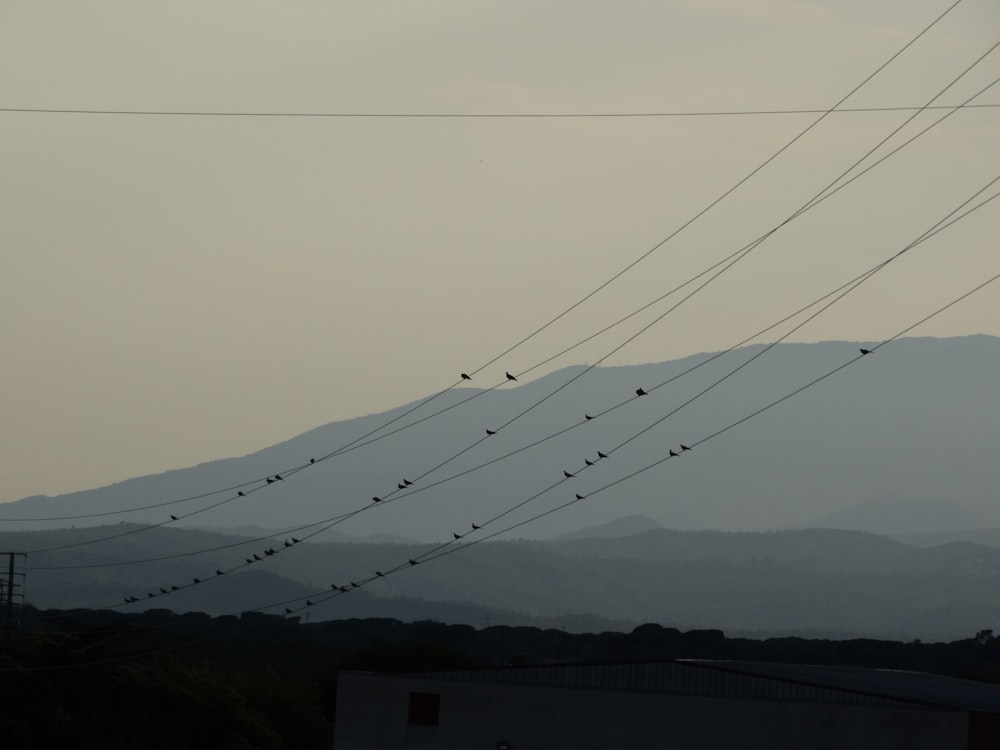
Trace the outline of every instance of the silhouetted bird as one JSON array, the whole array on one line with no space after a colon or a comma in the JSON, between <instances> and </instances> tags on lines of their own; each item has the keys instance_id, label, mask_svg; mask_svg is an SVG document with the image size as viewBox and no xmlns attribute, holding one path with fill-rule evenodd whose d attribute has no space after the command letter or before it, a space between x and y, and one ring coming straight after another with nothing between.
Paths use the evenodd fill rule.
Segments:
<instances>
[{"instance_id":1,"label":"silhouetted bird","mask_svg":"<svg viewBox=\"0 0 1000 750\"><path fill-rule=\"evenodd\" d=\"M293 545L288 541L286 540L284 543L284 547L287 548L291 547Z\"/></svg>"},{"instance_id":2,"label":"silhouetted bird","mask_svg":"<svg viewBox=\"0 0 1000 750\"><path fill-rule=\"evenodd\" d=\"M565 478L571 478L575 477L575 474L569 472L564 470L563 473Z\"/></svg>"},{"instance_id":3,"label":"silhouetted bird","mask_svg":"<svg viewBox=\"0 0 1000 750\"><path fill-rule=\"evenodd\" d=\"M647 395L647 392L641 387L636 390L636 395L639 396L643 396Z\"/></svg>"},{"instance_id":4,"label":"silhouetted bird","mask_svg":"<svg viewBox=\"0 0 1000 750\"><path fill-rule=\"evenodd\" d=\"M495 435L496 433L497 432L488 428L486 430L487 435Z\"/></svg>"},{"instance_id":5,"label":"silhouetted bird","mask_svg":"<svg viewBox=\"0 0 1000 750\"><path fill-rule=\"evenodd\" d=\"M253 559L256 561L261 561L262 559L258 554L254 553L253 555ZM266 551L265 554L267 554Z\"/></svg>"},{"instance_id":6,"label":"silhouetted bird","mask_svg":"<svg viewBox=\"0 0 1000 750\"><path fill-rule=\"evenodd\" d=\"M289 608L286 607L285 609L285 613L288 614L292 614L293 611Z\"/></svg>"},{"instance_id":7,"label":"silhouetted bird","mask_svg":"<svg viewBox=\"0 0 1000 750\"><path fill-rule=\"evenodd\" d=\"M193 578L193 583L196 584L200 584L201 582L202 581L198 578Z\"/></svg>"},{"instance_id":8,"label":"silhouetted bird","mask_svg":"<svg viewBox=\"0 0 1000 750\"><path fill-rule=\"evenodd\" d=\"M160 592L163 594L167 594L169 593L168 590L162 587L160 587Z\"/></svg>"},{"instance_id":9,"label":"silhouetted bird","mask_svg":"<svg viewBox=\"0 0 1000 750\"><path fill-rule=\"evenodd\" d=\"M871 351L871 350L863 348L860 348L860 351L862 355L866 355L872 352Z\"/></svg>"},{"instance_id":10,"label":"silhouetted bird","mask_svg":"<svg viewBox=\"0 0 1000 750\"><path fill-rule=\"evenodd\" d=\"M414 483L404 478L403 481L404 485L406 486L410 486Z\"/></svg>"},{"instance_id":11,"label":"silhouetted bird","mask_svg":"<svg viewBox=\"0 0 1000 750\"><path fill-rule=\"evenodd\" d=\"M310 464L314 464L316 461L316 459L314 458L310 458Z\"/></svg>"},{"instance_id":12,"label":"silhouetted bird","mask_svg":"<svg viewBox=\"0 0 1000 750\"><path fill-rule=\"evenodd\" d=\"M599 458L604 459L608 458L608 455L600 451L597 452Z\"/></svg>"},{"instance_id":13,"label":"silhouetted bird","mask_svg":"<svg viewBox=\"0 0 1000 750\"><path fill-rule=\"evenodd\" d=\"M376 496L373 496L372 498L373 502L377 502L375 503L381 502L381 498Z\"/></svg>"},{"instance_id":14,"label":"silhouetted bird","mask_svg":"<svg viewBox=\"0 0 1000 750\"><path fill-rule=\"evenodd\" d=\"M595 418L590 415L585 413L585 419L588 420L593 420L591 419Z\"/></svg>"},{"instance_id":15,"label":"silhouetted bird","mask_svg":"<svg viewBox=\"0 0 1000 750\"><path fill-rule=\"evenodd\" d=\"M355 589L360 588L359 584L358 584L355 582L351 581L350 583L351 587Z\"/></svg>"},{"instance_id":16,"label":"silhouetted bird","mask_svg":"<svg viewBox=\"0 0 1000 750\"><path fill-rule=\"evenodd\" d=\"M509 381L512 381L517 382L517 378L509 372L505 372L506 376Z\"/></svg>"},{"instance_id":17,"label":"silhouetted bird","mask_svg":"<svg viewBox=\"0 0 1000 750\"><path fill-rule=\"evenodd\" d=\"M252 564L253 560L252 558L246 558L246 563L248 564Z\"/></svg>"},{"instance_id":18,"label":"silhouetted bird","mask_svg":"<svg viewBox=\"0 0 1000 750\"><path fill-rule=\"evenodd\" d=\"M306 602L306 606L314 606L314 603L310 600L307 599Z\"/></svg>"},{"instance_id":19,"label":"silhouetted bird","mask_svg":"<svg viewBox=\"0 0 1000 750\"><path fill-rule=\"evenodd\" d=\"M458 533L454 532L453 531L453 536L455 540L458 540L462 538Z\"/></svg>"},{"instance_id":20,"label":"silhouetted bird","mask_svg":"<svg viewBox=\"0 0 1000 750\"><path fill-rule=\"evenodd\" d=\"M338 588L337 584L331 584L331 589L337 590Z\"/></svg>"},{"instance_id":21,"label":"silhouetted bird","mask_svg":"<svg viewBox=\"0 0 1000 750\"><path fill-rule=\"evenodd\" d=\"M300 543L300 540L294 537L291 537L291 540L293 544L296 544Z\"/></svg>"},{"instance_id":22,"label":"silhouetted bird","mask_svg":"<svg viewBox=\"0 0 1000 750\"><path fill-rule=\"evenodd\" d=\"M680 444L682 451L688 451L692 450L691 448L683 444Z\"/></svg>"},{"instance_id":23,"label":"silhouetted bird","mask_svg":"<svg viewBox=\"0 0 1000 750\"><path fill-rule=\"evenodd\" d=\"M244 497L245 495L243 491L238 491L238 496L240 497Z\"/></svg>"},{"instance_id":24,"label":"silhouetted bird","mask_svg":"<svg viewBox=\"0 0 1000 750\"><path fill-rule=\"evenodd\" d=\"M155 594L150 592L150 593L147 594L148 599L149 598L151 598L155 597Z\"/></svg>"},{"instance_id":25,"label":"silhouetted bird","mask_svg":"<svg viewBox=\"0 0 1000 750\"><path fill-rule=\"evenodd\" d=\"M267 477L266 480L267 484L270 484L274 482L275 480L269 477Z\"/></svg>"},{"instance_id":26,"label":"silhouetted bird","mask_svg":"<svg viewBox=\"0 0 1000 750\"><path fill-rule=\"evenodd\" d=\"M267 550L266 553L272 555L276 554L276 550L272 547Z\"/></svg>"},{"instance_id":27,"label":"silhouetted bird","mask_svg":"<svg viewBox=\"0 0 1000 750\"><path fill-rule=\"evenodd\" d=\"M585 459L585 464L588 466L593 466L594 464L595 463L589 460L590 459Z\"/></svg>"},{"instance_id":28,"label":"silhouetted bird","mask_svg":"<svg viewBox=\"0 0 1000 750\"><path fill-rule=\"evenodd\" d=\"M171 514L171 517L170 515L171 520L175 521L179 520L177 516Z\"/></svg>"},{"instance_id":29,"label":"silhouetted bird","mask_svg":"<svg viewBox=\"0 0 1000 750\"><path fill-rule=\"evenodd\" d=\"M221 569L217 569L216 571L216 575L223 575L224 573Z\"/></svg>"},{"instance_id":30,"label":"silhouetted bird","mask_svg":"<svg viewBox=\"0 0 1000 750\"><path fill-rule=\"evenodd\" d=\"M349 590L347 586L342 586L341 588L340 586L340 591L343 593L347 593Z\"/></svg>"},{"instance_id":31,"label":"silhouetted bird","mask_svg":"<svg viewBox=\"0 0 1000 750\"><path fill-rule=\"evenodd\" d=\"M461 375L462 380L471 380L471 376L466 373L462 372Z\"/></svg>"},{"instance_id":32,"label":"silhouetted bird","mask_svg":"<svg viewBox=\"0 0 1000 750\"><path fill-rule=\"evenodd\" d=\"M171 587L171 591L175 591L179 590L179 587L175 585L172 585Z\"/></svg>"},{"instance_id":33,"label":"silhouetted bird","mask_svg":"<svg viewBox=\"0 0 1000 750\"><path fill-rule=\"evenodd\" d=\"M399 490L405 489L405 485L402 483L398 483L397 486Z\"/></svg>"},{"instance_id":34,"label":"silhouetted bird","mask_svg":"<svg viewBox=\"0 0 1000 750\"><path fill-rule=\"evenodd\" d=\"M412 566L416 565L419 563L417 561L411 558L410 560L409 558L409 564Z\"/></svg>"},{"instance_id":35,"label":"silhouetted bird","mask_svg":"<svg viewBox=\"0 0 1000 750\"><path fill-rule=\"evenodd\" d=\"M578 493L575 496L577 501L578 500L583 500L584 498L584 496Z\"/></svg>"},{"instance_id":36,"label":"silhouetted bird","mask_svg":"<svg viewBox=\"0 0 1000 750\"><path fill-rule=\"evenodd\" d=\"M382 572L378 571L376 571L376 576L380 577L384 577L384 575Z\"/></svg>"},{"instance_id":37,"label":"silhouetted bird","mask_svg":"<svg viewBox=\"0 0 1000 750\"><path fill-rule=\"evenodd\" d=\"M482 528L474 523L472 523L471 526L473 530L480 530L478 529Z\"/></svg>"},{"instance_id":38,"label":"silhouetted bird","mask_svg":"<svg viewBox=\"0 0 1000 750\"><path fill-rule=\"evenodd\" d=\"M671 449L669 452L670 457L676 457L680 455L673 450Z\"/></svg>"},{"instance_id":39,"label":"silhouetted bird","mask_svg":"<svg viewBox=\"0 0 1000 750\"><path fill-rule=\"evenodd\" d=\"M282 481L283 481L283 479L280 474L276 474L274 478L277 480Z\"/></svg>"}]
</instances>

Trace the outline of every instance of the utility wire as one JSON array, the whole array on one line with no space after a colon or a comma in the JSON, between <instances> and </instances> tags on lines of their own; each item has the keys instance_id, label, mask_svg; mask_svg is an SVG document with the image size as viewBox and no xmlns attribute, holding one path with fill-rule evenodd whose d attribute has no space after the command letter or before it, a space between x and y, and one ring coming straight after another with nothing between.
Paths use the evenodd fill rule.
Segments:
<instances>
[{"instance_id":1,"label":"utility wire","mask_svg":"<svg viewBox=\"0 0 1000 750\"><path fill-rule=\"evenodd\" d=\"M704 117L816 114L827 112L823 109L797 108L746 110L715 110L635 112L527 112L495 113L449 112L293 112L258 111L136 110L0 107L0 112L14 113L191 117L272 118L387 119L609 119ZM837 108L836 113L861 113L907 111L919 108L914 106L871 106L873 107ZM1000 107L1000 103L972 105L976 108L989 108Z\"/></svg>"}]
</instances>

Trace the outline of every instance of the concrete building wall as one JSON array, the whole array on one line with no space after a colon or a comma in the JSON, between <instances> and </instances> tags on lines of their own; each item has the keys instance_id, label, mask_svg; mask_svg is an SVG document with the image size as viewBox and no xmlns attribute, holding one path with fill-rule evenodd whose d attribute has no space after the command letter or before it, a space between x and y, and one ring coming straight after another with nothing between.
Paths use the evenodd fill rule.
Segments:
<instances>
[{"instance_id":1,"label":"concrete building wall","mask_svg":"<svg viewBox=\"0 0 1000 750\"><path fill-rule=\"evenodd\" d=\"M464 750L497 748L507 741L511 750L602 750L609 748L639 750L735 748L741 750L841 750L846 747L855 750L965 750L968 745L968 714L964 712L888 706L842 705L712 697L393 678L376 675L342 674L337 691L336 750L367 750L399 748ZM418 726L409 724L410 693L440 694L438 726Z\"/></svg>"}]
</instances>

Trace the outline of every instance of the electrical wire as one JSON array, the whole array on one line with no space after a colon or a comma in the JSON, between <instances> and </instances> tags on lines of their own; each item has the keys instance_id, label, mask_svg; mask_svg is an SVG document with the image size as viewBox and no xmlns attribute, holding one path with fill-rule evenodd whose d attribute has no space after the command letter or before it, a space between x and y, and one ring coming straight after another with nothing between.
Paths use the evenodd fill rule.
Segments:
<instances>
[{"instance_id":1,"label":"electrical wire","mask_svg":"<svg viewBox=\"0 0 1000 750\"><path fill-rule=\"evenodd\" d=\"M150 110L0 107L0 112L13 113L48 114L152 116L187 117L272 118L385 119L613 119L714 117L817 114L827 112L823 109L799 108L745 110L724 110L601 112L522 112L500 113L446 112L289 112L263 111ZM843 108L836 109L837 114L909 111L919 107L898 105ZM976 108L1000 108L1000 103L972 105Z\"/></svg>"}]
</instances>

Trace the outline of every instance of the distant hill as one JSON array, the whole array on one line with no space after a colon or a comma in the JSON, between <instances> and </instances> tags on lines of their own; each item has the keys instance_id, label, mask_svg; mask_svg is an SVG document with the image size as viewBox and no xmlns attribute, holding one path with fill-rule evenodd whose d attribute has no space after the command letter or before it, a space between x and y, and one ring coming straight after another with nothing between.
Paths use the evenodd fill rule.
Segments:
<instances>
[{"instance_id":1,"label":"distant hill","mask_svg":"<svg viewBox=\"0 0 1000 750\"><path fill-rule=\"evenodd\" d=\"M910 545L922 547L931 547L952 544L973 544L1000 549L1000 528L984 528L982 529L964 529L952 531L937 531L894 534L893 538Z\"/></svg>"},{"instance_id":2,"label":"distant hill","mask_svg":"<svg viewBox=\"0 0 1000 750\"><path fill-rule=\"evenodd\" d=\"M117 526L0 535L0 549L37 550L59 546L65 550L29 553L27 588L29 602L43 608L108 607L129 611L161 608L229 615L256 608L281 615L288 601L311 595L317 605L299 614L314 619L389 617L473 624L529 625L584 630L619 629L647 621L681 629L719 628L732 633L944 639L964 637L1000 622L1000 549L966 542L922 548L868 533L819 529L765 532L692 532L652 529L628 536L482 543L442 559L409 566L406 561L439 547L435 544L343 543L303 543L286 549L283 538L260 540L165 528L120 537L95 546L66 547L95 536L129 532L139 527ZM400 572L324 601L333 586L346 586L401 567ZM279 553L233 571L232 567L271 546ZM196 577L203 582L166 596L159 591L189 584ZM139 597L137 604L120 606L125 595Z\"/></svg>"},{"instance_id":3,"label":"distant hill","mask_svg":"<svg viewBox=\"0 0 1000 750\"><path fill-rule=\"evenodd\" d=\"M558 535L551 537L550 541L564 541L580 539L601 538L619 538L636 534L646 531L663 528L647 516L637 515L632 515L595 526L587 527L574 532Z\"/></svg>"},{"instance_id":4,"label":"distant hill","mask_svg":"<svg viewBox=\"0 0 1000 750\"><path fill-rule=\"evenodd\" d=\"M988 520L984 516L952 500L913 498L900 497L894 493L883 497L870 500L825 515L806 525L806 527L860 530L884 534L907 534L949 531L971 528Z\"/></svg>"},{"instance_id":5,"label":"distant hill","mask_svg":"<svg viewBox=\"0 0 1000 750\"><path fill-rule=\"evenodd\" d=\"M762 349L760 345L741 348L711 361L709 353L651 365L596 368L551 398L540 401L582 371L575 366L517 386L485 391L457 387L401 418L413 405L324 426L247 456L221 460L57 497L31 497L0 507L4 528L43 529L45 522L15 523L16 518L65 518L158 505L122 516L52 520L48 525L105 523L110 520L159 524L178 514L180 526L283 529L353 513L335 529L359 538L374 534L425 540L445 538L553 486L519 513L504 519L512 523L580 493L588 499L520 528L517 533L540 539L641 514L664 528L750 530L800 527L818 522L866 530L942 530L942 523L999 526L1000 514L970 517L968 508L999 508L1000 464L994 454L1000 442L1000 404L995 377L1000 370L1000 339L986 335L942 339L912 338L896 341L827 380L712 441L596 495L590 493L663 457L672 446L699 441L857 355L858 342L783 344L592 468L584 465L672 411ZM325 456L400 417L390 430L466 401L432 419L311 465L310 458ZM921 510L855 506L860 500L894 493L903 498L940 498L942 504ZM572 425L576 427L507 459L500 457ZM467 451L468 446L523 411L525 416ZM402 499L353 514L378 495ZM206 496L208 492L238 485L250 490L240 499L230 490ZM421 477L405 494L396 489L403 477ZM263 476L286 471L285 480L266 487ZM594 420L582 420L627 400L628 404ZM577 477L554 486L570 468ZM633 398L638 386L650 391L648 396Z\"/></svg>"}]
</instances>

